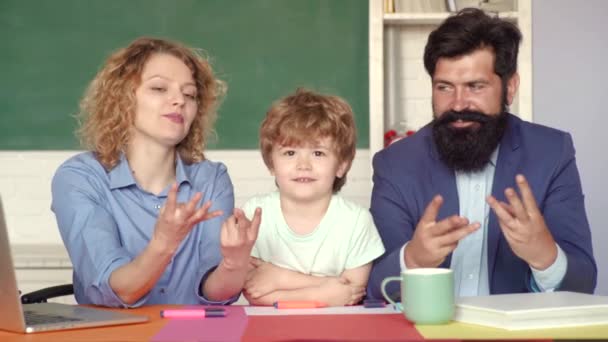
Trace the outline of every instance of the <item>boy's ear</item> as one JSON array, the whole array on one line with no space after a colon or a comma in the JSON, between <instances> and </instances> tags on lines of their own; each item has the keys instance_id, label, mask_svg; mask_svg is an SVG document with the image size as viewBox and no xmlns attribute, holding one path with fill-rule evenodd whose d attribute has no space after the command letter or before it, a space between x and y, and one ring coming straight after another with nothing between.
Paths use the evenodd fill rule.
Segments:
<instances>
[{"instance_id":1,"label":"boy's ear","mask_svg":"<svg viewBox=\"0 0 608 342\"><path fill-rule=\"evenodd\" d=\"M336 177L341 178L344 176L347 170L349 163L346 161L340 163L336 172Z\"/></svg>"}]
</instances>

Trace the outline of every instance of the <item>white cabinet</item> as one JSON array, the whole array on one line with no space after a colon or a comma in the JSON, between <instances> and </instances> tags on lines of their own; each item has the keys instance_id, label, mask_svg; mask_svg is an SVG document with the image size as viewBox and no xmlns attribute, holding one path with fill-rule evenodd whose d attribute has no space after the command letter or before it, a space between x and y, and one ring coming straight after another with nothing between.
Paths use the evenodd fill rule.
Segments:
<instances>
[{"instance_id":1,"label":"white cabinet","mask_svg":"<svg viewBox=\"0 0 608 342\"><path fill-rule=\"evenodd\" d=\"M430 79L423 66L423 52L428 34L450 15L448 11L438 12L399 12L399 4L409 1L408 5L414 5L417 1L420 8L428 5L424 4L427 0L398 0L395 13L384 13L385 0L369 0L369 72L370 120L370 156L384 147L384 132L394 127L407 125L410 129L418 129L432 120ZM514 7L512 11L498 13L499 16L514 21L521 30L523 37L519 52L518 67L520 78L520 88L510 111L528 121L532 119L531 5L529 0L513 0Z\"/></svg>"}]
</instances>

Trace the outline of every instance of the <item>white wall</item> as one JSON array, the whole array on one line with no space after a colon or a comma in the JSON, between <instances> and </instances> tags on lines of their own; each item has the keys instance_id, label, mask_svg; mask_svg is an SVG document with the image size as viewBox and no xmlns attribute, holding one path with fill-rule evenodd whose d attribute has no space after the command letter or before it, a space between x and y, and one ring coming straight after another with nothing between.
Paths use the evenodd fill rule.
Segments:
<instances>
[{"instance_id":1,"label":"white wall","mask_svg":"<svg viewBox=\"0 0 608 342\"><path fill-rule=\"evenodd\" d=\"M596 294L608 295L608 230L604 227L608 222L608 210L606 197L608 193L608 155L606 148L608 117L606 97L608 96L608 39L606 35L608 31L608 0L533 0L532 4L533 58L533 116L535 122L565 130L572 134L576 150L577 163L582 180L583 190L586 196L585 204L592 231L594 252L599 272Z\"/></svg>"}]
</instances>

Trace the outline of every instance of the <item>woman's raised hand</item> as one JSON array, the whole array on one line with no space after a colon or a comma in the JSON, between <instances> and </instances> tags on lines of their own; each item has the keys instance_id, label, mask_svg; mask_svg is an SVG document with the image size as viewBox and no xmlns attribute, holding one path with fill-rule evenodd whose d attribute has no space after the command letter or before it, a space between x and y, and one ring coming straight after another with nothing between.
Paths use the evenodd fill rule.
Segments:
<instances>
[{"instance_id":1,"label":"woman's raised hand","mask_svg":"<svg viewBox=\"0 0 608 342\"><path fill-rule=\"evenodd\" d=\"M210 201L205 202L201 207L197 208L197 203L202 199L202 193L198 192L186 203L177 203L177 192L178 186L175 182L170 189L165 204L161 209L154 229L153 239L157 240L172 253L176 250L182 241L196 224L222 215L222 211L217 210L212 212L208 211L211 205Z\"/></svg>"}]
</instances>

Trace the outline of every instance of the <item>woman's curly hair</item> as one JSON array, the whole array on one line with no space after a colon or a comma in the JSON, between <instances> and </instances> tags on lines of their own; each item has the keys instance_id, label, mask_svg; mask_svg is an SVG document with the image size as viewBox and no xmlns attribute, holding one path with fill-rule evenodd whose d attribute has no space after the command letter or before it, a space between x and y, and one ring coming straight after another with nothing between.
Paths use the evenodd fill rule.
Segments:
<instances>
[{"instance_id":1,"label":"woman's curly hair","mask_svg":"<svg viewBox=\"0 0 608 342\"><path fill-rule=\"evenodd\" d=\"M131 137L136 105L135 92L141 83L141 74L146 63L153 54L169 54L181 60L191 71L197 90L197 112L187 136L176 147L182 159L187 163L199 162L205 159L204 152L208 138L213 132L213 128L217 115L216 110L225 91L225 84L216 78L208 61L197 52L175 42L161 39L143 37L137 39L125 48L119 50L111 55L89 85L81 101L78 116L80 123L78 134L84 147L93 151L101 164L108 170L116 166L120 158L120 154L125 151Z\"/></svg>"}]
</instances>

